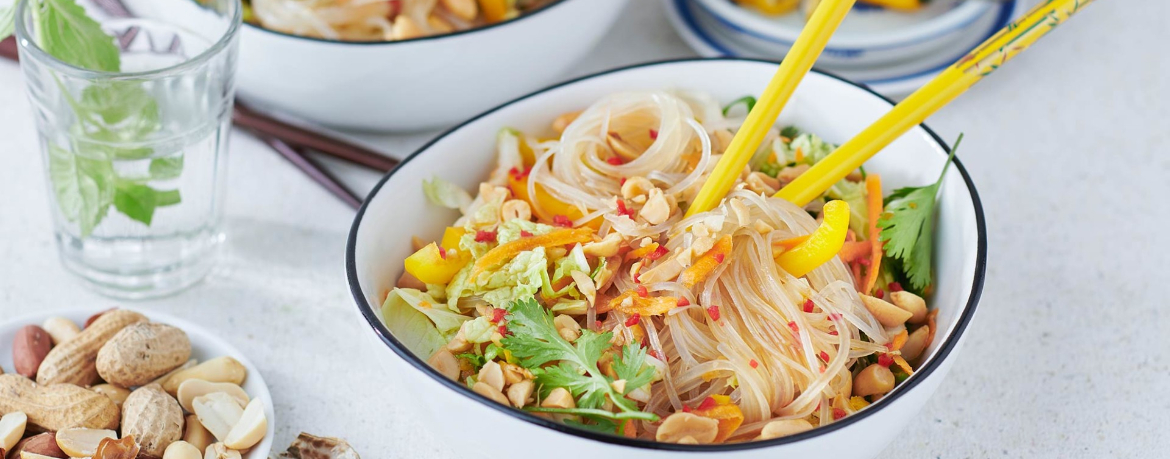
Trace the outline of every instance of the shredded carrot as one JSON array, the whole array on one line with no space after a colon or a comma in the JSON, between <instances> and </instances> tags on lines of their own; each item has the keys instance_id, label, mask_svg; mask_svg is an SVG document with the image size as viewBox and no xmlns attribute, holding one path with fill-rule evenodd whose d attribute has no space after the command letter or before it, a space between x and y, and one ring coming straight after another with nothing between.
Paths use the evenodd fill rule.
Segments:
<instances>
[{"instance_id":1,"label":"shredded carrot","mask_svg":"<svg viewBox=\"0 0 1170 459\"><path fill-rule=\"evenodd\" d=\"M473 267L472 275L473 279L486 270L502 264L523 252L529 251L539 247L553 247L578 243L592 242L593 229L586 227L572 229L560 229L541 235L521 238L498 246L492 249L476 261Z\"/></svg>"},{"instance_id":2,"label":"shredded carrot","mask_svg":"<svg viewBox=\"0 0 1170 459\"><path fill-rule=\"evenodd\" d=\"M908 363L902 356L898 355L894 355L893 359L896 365L908 374L912 375L914 372L913 368Z\"/></svg>"},{"instance_id":3,"label":"shredded carrot","mask_svg":"<svg viewBox=\"0 0 1170 459\"><path fill-rule=\"evenodd\" d=\"M798 147L795 151L794 154L794 161L798 163L803 162L804 156L802 149Z\"/></svg>"},{"instance_id":4,"label":"shredded carrot","mask_svg":"<svg viewBox=\"0 0 1170 459\"><path fill-rule=\"evenodd\" d=\"M687 288L692 288L705 280L718 266L730 252L732 248L732 237L729 235L725 235L716 242L712 249L705 253L681 274L678 281Z\"/></svg>"},{"instance_id":5,"label":"shredded carrot","mask_svg":"<svg viewBox=\"0 0 1170 459\"><path fill-rule=\"evenodd\" d=\"M852 263L857 262L864 257L872 252L871 247L872 246L871 241L852 241L844 243L840 252L839 255L843 262L848 263Z\"/></svg>"},{"instance_id":6,"label":"shredded carrot","mask_svg":"<svg viewBox=\"0 0 1170 459\"><path fill-rule=\"evenodd\" d=\"M880 178L879 174L868 174L865 181L869 232L868 237L871 243L871 257L865 281L863 293L867 294L874 290L880 269L880 265L885 245L880 241L880 229L878 225L878 221L883 210Z\"/></svg>"},{"instance_id":7,"label":"shredded carrot","mask_svg":"<svg viewBox=\"0 0 1170 459\"><path fill-rule=\"evenodd\" d=\"M627 291L612 299L608 303L608 310L615 310L629 315L638 314L644 317L659 315L663 314L677 307L678 299L674 297L643 297L634 291ZM627 299L631 300L628 304L624 305Z\"/></svg>"},{"instance_id":8,"label":"shredded carrot","mask_svg":"<svg viewBox=\"0 0 1170 459\"><path fill-rule=\"evenodd\" d=\"M696 415L718 420L718 431L714 443L721 443L727 440L742 423L744 419L744 415L741 409L736 405L729 403L720 403L716 400L717 406L704 410L696 410L692 412Z\"/></svg>"},{"instance_id":9,"label":"shredded carrot","mask_svg":"<svg viewBox=\"0 0 1170 459\"><path fill-rule=\"evenodd\" d=\"M626 261L642 258L654 251L659 247L659 243L654 242L635 250L628 252L625 257Z\"/></svg>"},{"instance_id":10,"label":"shredded carrot","mask_svg":"<svg viewBox=\"0 0 1170 459\"><path fill-rule=\"evenodd\" d=\"M637 438L637 433L636 422L633 420L625 420L620 433L624 436L628 438Z\"/></svg>"},{"instance_id":11,"label":"shredded carrot","mask_svg":"<svg viewBox=\"0 0 1170 459\"><path fill-rule=\"evenodd\" d=\"M904 345L908 339L908 332L905 330L903 330L893 337L891 345L891 350L896 351L900 350Z\"/></svg>"}]
</instances>

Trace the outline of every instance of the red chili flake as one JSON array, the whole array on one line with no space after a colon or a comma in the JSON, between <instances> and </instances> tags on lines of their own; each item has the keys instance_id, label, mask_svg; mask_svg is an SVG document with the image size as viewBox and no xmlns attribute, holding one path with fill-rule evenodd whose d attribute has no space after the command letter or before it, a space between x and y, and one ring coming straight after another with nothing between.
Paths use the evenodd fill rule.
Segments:
<instances>
[{"instance_id":1,"label":"red chili flake","mask_svg":"<svg viewBox=\"0 0 1170 459\"><path fill-rule=\"evenodd\" d=\"M806 299L806 300L803 305L803 311L807 313L809 313L813 312L815 304L812 299Z\"/></svg>"},{"instance_id":2,"label":"red chili flake","mask_svg":"<svg viewBox=\"0 0 1170 459\"><path fill-rule=\"evenodd\" d=\"M640 297L644 298L648 296L648 292L645 286L643 285L638 285L635 289L636 294Z\"/></svg>"},{"instance_id":3,"label":"red chili flake","mask_svg":"<svg viewBox=\"0 0 1170 459\"><path fill-rule=\"evenodd\" d=\"M659 245L655 250L646 255L647 259L652 261L660 258L668 253L668 251L665 246Z\"/></svg>"},{"instance_id":4,"label":"red chili flake","mask_svg":"<svg viewBox=\"0 0 1170 459\"><path fill-rule=\"evenodd\" d=\"M630 327L637 325L640 321L640 314L636 313L635 313L626 320L625 325L625 326Z\"/></svg>"},{"instance_id":5,"label":"red chili flake","mask_svg":"<svg viewBox=\"0 0 1170 459\"><path fill-rule=\"evenodd\" d=\"M640 272L633 274L633 279L635 283L640 283Z\"/></svg>"},{"instance_id":6,"label":"red chili flake","mask_svg":"<svg viewBox=\"0 0 1170 459\"><path fill-rule=\"evenodd\" d=\"M875 293L875 297L880 299L884 297L884 292L882 289L878 288Z\"/></svg>"},{"instance_id":7,"label":"red chili flake","mask_svg":"<svg viewBox=\"0 0 1170 459\"><path fill-rule=\"evenodd\" d=\"M446 249L442 247L438 247L439 253L442 259L446 259L447 257Z\"/></svg>"},{"instance_id":8,"label":"red chili flake","mask_svg":"<svg viewBox=\"0 0 1170 459\"><path fill-rule=\"evenodd\" d=\"M892 292L902 291L903 287L897 282L892 282L888 284L889 291Z\"/></svg>"},{"instance_id":9,"label":"red chili flake","mask_svg":"<svg viewBox=\"0 0 1170 459\"><path fill-rule=\"evenodd\" d=\"M623 165L624 161L619 157L615 155L616 156L610 156L610 157L606 159L606 162L611 165Z\"/></svg>"},{"instance_id":10,"label":"red chili flake","mask_svg":"<svg viewBox=\"0 0 1170 459\"><path fill-rule=\"evenodd\" d=\"M481 243L491 242L495 241L497 237L497 233L495 231L487 232L489 231L478 230L475 236L475 241Z\"/></svg>"},{"instance_id":11,"label":"red chili flake","mask_svg":"<svg viewBox=\"0 0 1170 459\"><path fill-rule=\"evenodd\" d=\"M631 218L634 216L634 210L628 209L624 201L619 199L617 202L617 211L619 215L625 215Z\"/></svg>"},{"instance_id":12,"label":"red chili flake","mask_svg":"<svg viewBox=\"0 0 1170 459\"><path fill-rule=\"evenodd\" d=\"M819 369L819 372L823 374L826 370L826 367L823 365L821 365Z\"/></svg>"},{"instance_id":13,"label":"red chili flake","mask_svg":"<svg viewBox=\"0 0 1170 459\"><path fill-rule=\"evenodd\" d=\"M799 334L799 328L797 324L793 321L791 321L787 324L794 334Z\"/></svg>"},{"instance_id":14,"label":"red chili flake","mask_svg":"<svg viewBox=\"0 0 1170 459\"><path fill-rule=\"evenodd\" d=\"M830 361L830 356L824 351L819 352L819 357L826 362Z\"/></svg>"},{"instance_id":15,"label":"red chili flake","mask_svg":"<svg viewBox=\"0 0 1170 459\"><path fill-rule=\"evenodd\" d=\"M506 327L506 325L500 325L497 329L498 332L503 336L509 336L512 334Z\"/></svg>"},{"instance_id":16,"label":"red chili flake","mask_svg":"<svg viewBox=\"0 0 1170 459\"><path fill-rule=\"evenodd\" d=\"M565 227L567 228L572 226L572 222L567 216L563 215L555 215L553 219L554 226Z\"/></svg>"},{"instance_id":17,"label":"red chili flake","mask_svg":"<svg viewBox=\"0 0 1170 459\"><path fill-rule=\"evenodd\" d=\"M626 184L627 179L626 177L622 177L619 182L619 186L624 186L625 182Z\"/></svg>"},{"instance_id":18,"label":"red chili flake","mask_svg":"<svg viewBox=\"0 0 1170 459\"><path fill-rule=\"evenodd\" d=\"M870 264L870 260L868 259L863 258L861 259L856 260L856 263L862 266L869 266Z\"/></svg>"},{"instance_id":19,"label":"red chili flake","mask_svg":"<svg viewBox=\"0 0 1170 459\"><path fill-rule=\"evenodd\" d=\"M505 319L506 314L506 310L502 308L495 308L492 312L492 318L489 320L493 323L498 323Z\"/></svg>"},{"instance_id":20,"label":"red chili flake","mask_svg":"<svg viewBox=\"0 0 1170 459\"><path fill-rule=\"evenodd\" d=\"M526 177L531 173L532 167L529 167L522 170L516 167L514 167L509 170L509 174L516 179L520 179Z\"/></svg>"},{"instance_id":21,"label":"red chili flake","mask_svg":"<svg viewBox=\"0 0 1170 459\"><path fill-rule=\"evenodd\" d=\"M756 360L752 359L753 360L750 360L749 364L753 369L757 368L759 364Z\"/></svg>"},{"instance_id":22,"label":"red chili flake","mask_svg":"<svg viewBox=\"0 0 1170 459\"><path fill-rule=\"evenodd\" d=\"M533 236L533 234L532 233L525 230L521 230L520 235L521 237L525 238Z\"/></svg>"},{"instance_id":23,"label":"red chili flake","mask_svg":"<svg viewBox=\"0 0 1170 459\"><path fill-rule=\"evenodd\" d=\"M721 253L717 253L713 256L717 263L721 263L725 260L725 255Z\"/></svg>"},{"instance_id":24,"label":"red chili flake","mask_svg":"<svg viewBox=\"0 0 1170 459\"><path fill-rule=\"evenodd\" d=\"M716 400L712 397L709 396L703 400L697 408L697 410L701 411L705 411L714 408L717 404Z\"/></svg>"},{"instance_id":25,"label":"red chili flake","mask_svg":"<svg viewBox=\"0 0 1170 459\"><path fill-rule=\"evenodd\" d=\"M892 351L893 349L893 342L889 342L884 345L888 350Z\"/></svg>"},{"instance_id":26,"label":"red chili flake","mask_svg":"<svg viewBox=\"0 0 1170 459\"><path fill-rule=\"evenodd\" d=\"M894 361L893 357L888 354L881 354L878 358L878 364L884 367L888 367L892 365Z\"/></svg>"},{"instance_id":27,"label":"red chili flake","mask_svg":"<svg viewBox=\"0 0 1170 459\"><path fill-rule=\"evenodd\" d=\"M595 320L595 328L600 329L602 328L602 322L599 320Z\"/></svg>"},{"instance_id":28,"label":"red chili flake","mask_svg":"<svg viewBox=\"0 0 1170 459\"><path fill-rule=\"evenodd\" d=\"M841 319L842 318L841 314L837 313L832 313L828 315L828 319L832 321L836 321Z\"/></svg>"},{"instance_id":29,"label":"red chili flake","mask_svg":"<svg viewBox=\"0 0 1170 459\"><path fill-rule=\"evenodd\" d=\"M658 137L658 131L654 129L650 129L649 131L649 135L651 139L656 140Z\"/></svg>"},{"instance_id":30,"label":"red chili flake","mask_svg":"<svg viewBox=\"0 0 1170 459\"><path fill-rule=\"evenodd\" d=\"M720 313L719 306L713 305L707 308L708 314L713 321L718 321L720 318Z\"/></svg>"},{"instance_id":31,"label":"red chili flake","mask_svg":"<svg viewBox=\"0 0 1170 459\"><path fill-rule=\"evenodd\" d=\"M833 336L837 336L840 334L835 330L833 330L829 332L829 335Z\"/></svg>"},{"instance_id":32,"label":"red chili flake","mask_svg":"<svg viewBox=\"0 0 1170 459\"><path fill-rule=\"evenodd\" d=\"M509 174L513 176L514 177L519 177L521 174L521 170L517 167L513 167L509 170Z\"/></svg>"},{"instance_id":33,"label":"red chili flake","mask_svg":"<svg viewBox=\"0 0 1170 459\"><path fill-rule=\"evenodd\" d=\"M684 297L680 297L677 303L677 306L689 306L690 304L688 299Z\"/></svg>"},{"instance_id":34,"label":"red chili flake","mask_svg":"<svg viewBox=\"0 0 1170 459\"><path fill-rule=\"evenodd\" d=\"M682 412L686 413L690 413L692 410L693 409L689 406L684 404L682 410Z\"/></svg>"},{"instance_id":35,"label":"red chili flake","mask_svg":"<svg viewBox=\"0 0 1170 459\"><path fill-rule=\"evenodd\" d=\"M838 420L845 417L848 414L842 409L838 408L834 408L832 411L833 417L834 420Z\"/></svg>"}]
</instances>

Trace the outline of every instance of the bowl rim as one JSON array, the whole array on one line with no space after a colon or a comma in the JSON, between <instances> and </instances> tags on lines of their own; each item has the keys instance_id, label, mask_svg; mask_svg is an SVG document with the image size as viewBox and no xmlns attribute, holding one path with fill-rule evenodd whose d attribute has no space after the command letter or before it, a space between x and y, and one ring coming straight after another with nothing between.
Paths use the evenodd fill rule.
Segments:
<instances>
[{"instance_id":1,"label":"bowl rim","mask_svg":"<svg viewBox=\"0 0 1170 459\"><path fill-rule=\"evenodd\" d=\"M864 410L838 421L797 434L769 440L709 445L683 445L622 437L584 430L559 423L499 404L475 393L464 385L443 376L398 341L381 321L365 297L357 276L356 257L356 240L370 201L404 165L453 133L511 104L589 79L645 67L702 62L751 62L779 65L775 60L724 57L720 58L688 58L653 61L611 69L571 79L530 93L499 105L446 130L403 159L399 166L385 175L370 192L355 216L347 241L345 269L351 293L362 316L385 345L411 365L455 392L516 419L568 435L613 445L652 450L695 452L728 452L758 449L798 442L842 429L873 415L903 396L941 367L944 361L957 347L974 316L982 293L986 271L987 240L984 211L978 193L969 174L956 155L953 162L964 182L971 197L977 231L977 251L971 292L956 323L955 330L939 347L937 355L893 392L872 404L874 408ZM893 106L894 102L867 87L822 70L813 69L814 72L856 87ZM919 125L943 151L944 155L950 154L950 146L924 123Z\"/></svg>"},{"instance_id":2,"label":"bowl rim","mask_svg":"<svg viewBox=\"0 0 1170 459\"><path fill-rule=\"evenodd\" d=\"M911 46L959 31L975 23L994 6L991 2L963 0L962 4L938 16L904 29L857 35L834 37L825 48L841 51L877 51ZM801 29L793 29L771 21L757 13L726 0L691 0L720 22L738 32L783 45L793 45Z\"/></svg>"},{"instance_id":3,"label":"bowl rim","mask_svg":"<svg viewBox=\"0 0 1170 459\"><path fill-rule=\"evenodd\" d=\"M298 39L318 43L342 45L373 46L388 46L404 44L410 44L456 37L493 29L512 24L537 15L573 0L553 0L549 3L527 14L523 14L514 18L495 23L473 28L442 34L432 35L402 40L362 41L348 41L304 36L268 29L260 25L241 20L244 30L258 30L262 32L284 37Z\"/></svg>"}]
</instances>

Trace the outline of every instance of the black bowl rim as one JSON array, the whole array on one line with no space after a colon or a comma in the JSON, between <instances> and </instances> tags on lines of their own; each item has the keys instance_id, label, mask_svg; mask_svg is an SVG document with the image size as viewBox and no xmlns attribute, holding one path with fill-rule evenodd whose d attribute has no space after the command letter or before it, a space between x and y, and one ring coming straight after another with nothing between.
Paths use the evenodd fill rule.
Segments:
<instances>
[{"instance_id":1,"label":"black bowl rim","mask_svg":"<svg viewBox=\"0 0 1170 459\"><path fill-rule=\"evenodd\" d=\"M972 289L963 312L959 318L954 332L939 348L938 355L893 392L874 403L872 408L866 409L839 421L798 434L770 440L712 445L683 445L628 438L594 432L568 426L499 404L471 391L466 385L447 379L402 345L381 322L363 294L357 278L355 254L357 234L369 202L402 166L450 134L504 107L528 98L587 79L644 67L694 62L716 62L721 61L778 64L775 60L724 57L720 58L688 58L655 61L616 68L576 78L538 90L497 106L445 131L404 159L398 168L387 173L370 192L354 219L346 246L346 270L351 292L362 315L384 343L406 361L441 384L488 407L523 421L570 435L609 444L654 450L697 452L727 452L764 448L798 442L843 429L874 414L903 396L937 370L956 347L975 314L985 281L987 245L985 218L981 202L971 177L956 155L953 164L962 177L971 196L977 229L977 254ZM892 105L895 103L865 86L824 71L813 69L818 73L857 87ZM924 123L920 125L943 150L944 154L950 154L950 147Z\"/></svg>"},{"instance_id":2,"label":"black bowl rim","mask_svg":"<svg viewBox=\"0 0 1170 459\"><path fill-rule=\"evenodd\" d=\"M496 23L454 32L401 40L363 41L350 41L302 36L268 29L260 25L244 21L242 23L244 27L279 36L326 44L366 46L387 46L418 43L456 37L498 28L503 26L510 25L545 12L573 0L553 0L552 2L526 14L520 15L514 18Z\"/></svg>"}]
</instances>

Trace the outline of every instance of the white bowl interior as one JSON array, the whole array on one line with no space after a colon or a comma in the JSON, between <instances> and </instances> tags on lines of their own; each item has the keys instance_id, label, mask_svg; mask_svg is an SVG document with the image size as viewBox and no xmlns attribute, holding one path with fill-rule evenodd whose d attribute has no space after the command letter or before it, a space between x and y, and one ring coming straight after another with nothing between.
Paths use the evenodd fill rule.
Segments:
<instances>
[{"instance_id":1,"label":"white bowl interior","mask_svg":"<svg viewBox=\"0 0 1170 459\"><path fill-rule=\"evenodd\" d=\"M267 432L263 440L242 456L246 459L263 459L268 457L275 435L275 414L271 395L262 376L256 367L242 353L222 339L202 327L187 321L163 314L134 309L148 317L152 322L163 323L177 327L186 332L191 342L192 348L191 358L202 362L216 357L229 356L234 358L247 368L247 378L241 388L253 399L259 399L263 401L268 422ZM72 310L40 312L17 317L0 324L0 340L9 350L18 330L27 325L41 325L47 318L60 316L71 320L80 326L91 316L103 309L75 309ZM13 370L13 358L11 352L0 352L0 366L7 372Z\"/></svg>"},{"instance_id":2,"label":"white bowl interior","mask_svg":"<svg viewBox=\"0 0 1170 459\"><path fill-rule=\"evenodd\" d=\"M775 63L741 60L695 60L660 63L620 70L559 86L514 102L472 120L441 137L406 161L372 193L351 235L351 280L380 319L381 302L403 270L402 260L410 253L410 238L437 239L458 214L429 205L422 192L421 180L436 175L474 191L493 166L496 133L502 127L513 127L529 133L545 133L551 120L563 112L582 109L605 95L625 90L681 88L705 91L726 102L763 89L776 70ZM973 290L981 285L980 240L977 205L971 190L957 168L951 167L941 190L935 248L936 289L929 306L939 309L937 335L928 352L928 362L939 358L938 350L951 341L969 307L973 308ZM805 78L780 118L780 124L794 124L834 142L843 142L891 108L888 102L865 90L824 74L814 73ZM947 153L929 132L917 126L866 164L867 171L881 173L886 193L897 187L927 185L938 177Z\"/></svg>"}]
</instances>

